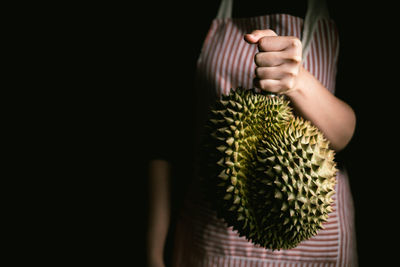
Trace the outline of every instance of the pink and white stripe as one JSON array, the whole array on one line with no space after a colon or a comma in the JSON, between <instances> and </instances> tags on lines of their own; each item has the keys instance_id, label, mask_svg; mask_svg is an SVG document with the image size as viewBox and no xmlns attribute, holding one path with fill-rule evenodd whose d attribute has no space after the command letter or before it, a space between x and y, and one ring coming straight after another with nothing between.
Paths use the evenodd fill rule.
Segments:
<instances>
[{"instance_id":1,"label":"pink and white stripe","mask_svg":"<svg viewBox=\"0 0 400 267\"><path fill-rule=\"evenodd\" d=\"M188 201L177 225L176 246L174 250L174 267L300 267L357 267L355 247L354 219L352 199L347 176L342 170L337 177L336 193L334 196L333 211L324 225L325 229L319 231L318 235L301 243L296 248L288 250L271 251L255 245L241 237L218 218L200 192L192 191ZM240 19L227 18L214 20L203 45L202 52L198 60L198 84L201 90L213 90L216 96L229 93L230 89L241 86L247 88L252 88L255 68L254 56L257 51L257 46L246 43L243 39L243 35L255 29L272 29L279 35L289 35L301 38L303 19L285 14L278 14ZM329 90L333 93L335 89L335 80L339 43L338 36L334 22L328 19L320 19L318 23L307 55L303 62L305 68L311 73Z\"/></svg>"}]
</instances>

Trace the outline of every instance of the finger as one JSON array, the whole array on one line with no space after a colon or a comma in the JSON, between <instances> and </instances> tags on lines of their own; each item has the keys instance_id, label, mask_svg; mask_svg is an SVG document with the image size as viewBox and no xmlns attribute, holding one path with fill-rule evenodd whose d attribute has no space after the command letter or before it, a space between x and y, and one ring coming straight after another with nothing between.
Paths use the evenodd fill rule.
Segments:
<instances>
[{"instance_id":1,"label":"finger","mask_svg":"<svg viewBox=\"0 0 400 267\"><path fill-rule=\"evenodd\" d=\"M282 72L280 72L278 71L278 67L256 67L255 72L256 77L259 79L278 79L282 78Z\"/></svg>"},{"instance_id":2,"label":"finger","mask_svg":"<svg viewBox=\"0 0 400 267\"><path fill-rule=\"evenodd\" d=\"M284 59L281 54L283 52L260 52L255 54L254 60L257 67L273 67L278 66L284 63L285 62Z\"/></svg>"},{"instance_id":3,"label":"finger","mask_svg":"<svg viewBox=\"0 0 400 267\"><path fill-rule=\"evenodd\" d=\"M298 73L298 68L294 68L289 64L284 64L279 66L273 67L256 67L255 72L256 77L260 79L278 79L295 78Z\"/></svg>"},{"instance_id":4,"label":"finger","mask_svg":"<svg viewBox=\"0 0 400 267\"><path fill-rule=\"evenodd\" d=\"M256 79L253 80L253 83L255 87L263 90L266 91L274 93L278 93L282 90L282 86L280 81L279 80L267 79L261 80L256 78Z\"/></svg>"},{"instance_id":5,"label":"finger","mask_svg":"<svg viewBox=\"0 0 400 267\"><path fill-rule=\"evenodd\" d=\"M258 42L258 47L259 51L266 51L264 52L273 51L280 51L288 49L300 49L301 52L301 46L302 46L301 42L298 38L290 36L265 36L267 37L262 37Z\"/></svg>"},{"instance_id":6,"label":"finger","mask_svg":"<svg viewBox=\"0 0 400 267\"><path fill-rule=\"evenodd\" d=\"M260 52L256 53L254 58L255 64L259 67L272 67L279 66L285 63L292 63L297 64L302 61L301 60L301 56L297 55L294 54L289 51L285 51L281 52Z\"/></svg>"},{"instance_id":7,"label":"finger","mask_svg":"<svg viewBox=\"0 0 400 267\"><path fill-rule=\"evenodd\" d=\"M277 36L277 34L273 31L269 29L264 29L266 30L255 30L249 34L245 34L244 37L244 38L248 43L255 44L263 37L270 36Z\"/></svg>"},{"instance_id":8,"label":"finger","mask_svg":"<svg viewBox=\"0 0 400 267\"><path fill-rule=\"evenodd\" d=\"M255 72L256 77L260 79L282 79L285 75L285 74L281 69L280 71L280 67L256 67Z\"/></svg>"}]
</instances>

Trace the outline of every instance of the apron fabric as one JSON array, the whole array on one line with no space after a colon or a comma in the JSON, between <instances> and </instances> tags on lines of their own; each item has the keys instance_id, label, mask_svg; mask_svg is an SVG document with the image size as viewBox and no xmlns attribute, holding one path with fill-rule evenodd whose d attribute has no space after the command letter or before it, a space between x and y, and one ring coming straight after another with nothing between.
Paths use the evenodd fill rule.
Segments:
<instances>
[{"instance_id":1,"label":"apron fabric","mask_svg":"<svg viewBox=\"0 0 400 267\"><path fill-rule=\"evenodd\" d=\"M195 179L178 219L175 232L175 240L173 260L173 267L312 267L357 267L353 203L347 175L344 170L339 170L337 177L336 192L333 197L332 212L324 225L324 229L319 231L317 235L300 243L296 248L277 251L268 250L252 243L241 237L222 220L218 219L215 212L206 198L199 180ZM338 35L334 22L327 17L327 12L319 12L326 7L317 4L325 1L309 1L308 9L305 19L285 14L277 14L247 18L231 18L232 2L223 0L217 16L213 21L204 42L197 64L197 88L206 100L201 103L205 119L210 104L222 94L228 94L231 88L243 87L252 89L255 68L254 55L258 52L257 45L248 44L243 39L244 34L257 29L273 29L278 35L295 36L303 41L303 66L312 74L331 92L335 92L335 81L339 44ZM317 12L323 16L316 16ZM200 119L200 126L204 122Z\"/></svg>"}]
</instances>

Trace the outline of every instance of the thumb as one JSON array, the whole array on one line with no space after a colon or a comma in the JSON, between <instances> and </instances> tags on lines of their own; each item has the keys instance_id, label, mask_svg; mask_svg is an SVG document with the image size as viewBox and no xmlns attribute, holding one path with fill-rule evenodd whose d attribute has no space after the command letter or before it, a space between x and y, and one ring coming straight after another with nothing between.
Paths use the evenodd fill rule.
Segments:
<instances>
[{"instance_id":1,"label":"thumb","mask_svg":"<svg viewBox=\"0 0 400 267\"><path fill-rule=\"evenodd\" d=\"M245 41L246 41L251 44L256 44L261 38L269 36L277 36L277 34L273 31L269 29L264 29L266 30L255 30L249 34L245 34L244 37Z\"/></svg>"}]
</instances>

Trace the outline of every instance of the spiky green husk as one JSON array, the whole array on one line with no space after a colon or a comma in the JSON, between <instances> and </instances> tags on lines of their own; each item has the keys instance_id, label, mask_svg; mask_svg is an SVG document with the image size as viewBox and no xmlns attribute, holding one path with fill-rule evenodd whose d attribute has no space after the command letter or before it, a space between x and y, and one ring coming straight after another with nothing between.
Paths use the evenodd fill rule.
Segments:
<instances>
[{"instance_id":1,"label":"spiky green husk","mask_svg":"<svg viewBox=\"0 0 400 267\"><path fill-rule=\"evenodd\" d=\"M202 173L208 186L208 191L219 216L242 235L254 243L270 249L287 249L295 247L302 241L310 238L323 228L322 223L326 221L331 210L332 196L334 192L336 168L333 151L329 149L329 144L320 131L308 121L294 116L287 100L282 97L273 97L238 88L217 102L209 120Z\"/></svg>"}]
</instances>

